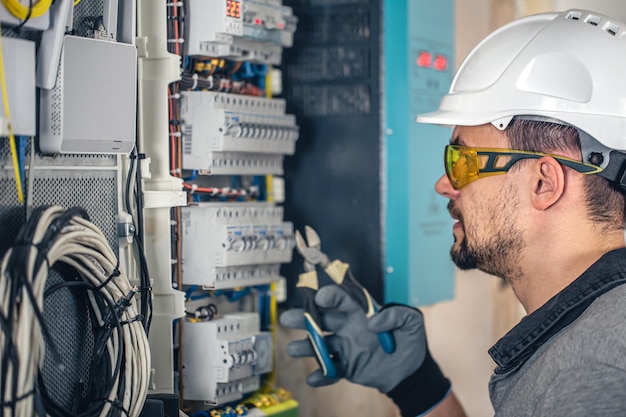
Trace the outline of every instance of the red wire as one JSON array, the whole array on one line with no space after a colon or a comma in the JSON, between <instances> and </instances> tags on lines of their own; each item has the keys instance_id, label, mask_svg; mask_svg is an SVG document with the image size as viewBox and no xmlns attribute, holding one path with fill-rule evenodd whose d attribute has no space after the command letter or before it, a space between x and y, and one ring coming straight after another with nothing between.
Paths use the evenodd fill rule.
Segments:
<instances>
[{"instance_id":1,"label":"red wire","mask_svg":"<svg viewBox=\"0 0 626 417\"><path fill-rule=\"evenodd\" d=\"M179 41L178 43L179 38L178 17L178 7L175 2L173 7L174 21L174 27L175 47L175 53L180 56L179 45Z\"/></svg>"}]
</instances>

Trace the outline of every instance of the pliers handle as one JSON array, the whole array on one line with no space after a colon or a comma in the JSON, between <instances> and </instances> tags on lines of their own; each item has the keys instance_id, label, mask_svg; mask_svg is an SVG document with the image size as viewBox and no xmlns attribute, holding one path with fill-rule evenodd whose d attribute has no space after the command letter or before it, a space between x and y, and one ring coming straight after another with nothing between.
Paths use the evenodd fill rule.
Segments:
<instances>
[{"instance_id":1,"label":"pliers handle","mask_svg":"<svg viewBox=\"0 0 626 417\"><path fill-rule=\"evenodd\" d=\"M305 328L309 339L314 350L316 359L324 374L328 378L338 378L338 373L334 363L326 345L322 329L320 313L314 300L315 294L318 289L317 273L313 270L300 274L298 282L296 285L303 299L305 323Z\"/></svg>"},{"instance_id":2,"label":"pliers handle","mask_svg":"<svg viewBox=\"0 0 626 417\"><path fill-rule=\"evenodd\" d=\"M338 260L331 262L325 253L321 251L321 240L313 228L305 225L306 242L298 230L296 233L296 246L298 251L304 258L304 266L306 271L315 271L316 266L320 265L335 283L344 289L362 308L368 317L373 316L379 309L377 304L366 289L354 278L349 268L349 265ZM383 350L389 354L395 352L395 341L391 332L378 333L379 341Z\"/></svg>"},{"instance_id":3,"label":"pliers handle","mask_svg":"<svg viewBox=\"0 0 626 417\"><path fill-rule=\"evenodd\" d=\"M365 312L367 317L371 317L379 311L379 306L367 290L352 275L349 264L336 260L326 266L325 271L333 281L351 296L362 308ZM391 332L382 332L378 334L379 342L384 352L391 354L395 351L395 340Z\"/></svg>"}]
</instances>

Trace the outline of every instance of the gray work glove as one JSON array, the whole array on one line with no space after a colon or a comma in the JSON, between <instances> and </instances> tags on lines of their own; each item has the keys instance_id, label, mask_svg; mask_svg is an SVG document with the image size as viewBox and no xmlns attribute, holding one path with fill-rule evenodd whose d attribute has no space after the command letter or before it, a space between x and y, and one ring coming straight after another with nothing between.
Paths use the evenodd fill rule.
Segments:
<instances>
[{"instance_id":1,"label":"gray work glove","mask_svg":"<svg viewBox=\"0 0 626 417\"><path fill-rule=\"evenodd\" d=\"M386 306L369 319L359 305L344 291L335 284L320 288L315 297L315 301L319 308L328 310L322 316L322 324L325 330L333 333L325 338L329 351L333 354L338 373L351 382L375 388L391 397L400 407L404 415L418 415L443 399L449 390L450 384L443 376L429 354L426 339L422 314L416 309L407 306L397 305ZM302 309L291 309L280 315L280 323L285 327L304 330L304 317ZM315 356L309 340L291 341L287 346L287 354L293 357ZM396 342L396 351L392 354L386 354L381 347L376 333L391 331ZM339 379L328 379L320 368L307 376L307 384L317 387L335 383ZM410 402L410 408L402 407L405 401ZM415 399L422 393L427 398ZM416 410L414 404L419 404Z\"/></svg>"}]
</instances>

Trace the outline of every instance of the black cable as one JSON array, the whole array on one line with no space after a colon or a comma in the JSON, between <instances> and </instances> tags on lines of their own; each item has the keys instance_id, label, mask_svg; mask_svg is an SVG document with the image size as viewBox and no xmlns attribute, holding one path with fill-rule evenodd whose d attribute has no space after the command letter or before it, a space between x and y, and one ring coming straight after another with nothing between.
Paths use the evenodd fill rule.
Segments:
<instances>
[{"instance_id":1,"label":"black cable","mask_svg":"<svg viewBox=\"0 0 626 417\"><path fill-rule=\"evenodd\" d=\"M143 224L143 193L141 183L141 173L140 169L141 163L136 159L143 159L145 155L137 153L136 147L131 150L129 168L127 174L125 189L125 203L127 212L133 214L130 198L131 193L135 195L136 213L137 221L133 221L135 228L135 236L133 241L136 246L136 253L139 263L140 293L140 313L143 318L142 323L146 333L149 333L151 323L152 309L152 291L147 261L145 255L143 240L144 233ZM135 179L135 188L134 194L131 188L131 184L133 175Z\"/></svg>"},{"instance_id":2,"label":"black cable","mask_svg":"<svg viewBox=\"0 0 626 417\"><path fill-rule=\"evenodd\" d=\"M13 26L13 30L16 34L20 35L21 30L28 21L29 21L32 14L33 8L33 0L29 0L29 7L27 15L24 20L20 22L20 24L14 27Z\"/></svg>"}]
</instances>

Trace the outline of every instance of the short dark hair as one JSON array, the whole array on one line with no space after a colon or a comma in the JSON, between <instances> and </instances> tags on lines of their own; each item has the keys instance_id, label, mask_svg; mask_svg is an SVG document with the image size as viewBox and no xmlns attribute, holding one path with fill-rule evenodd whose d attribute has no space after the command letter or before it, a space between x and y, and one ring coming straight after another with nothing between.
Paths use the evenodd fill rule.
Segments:
<instances>
[{"instance_id":1,"label":"short dark hair","mask_svg":"<svg viewBox=\"0 0 626 417\"><path fill-rule=\"evenodd\" d=\"M569 155L575 152L579 159L582 159L579 135L577 129L571 126L555 123L514 118L505 131L512 149ZM586 203L590 219L594 222L599 224L607 230L623 229L626 201L625 196L616 185L604 178L597 175L586 175L584 185L587 199Z\"/></svg>"}]
</instances>

